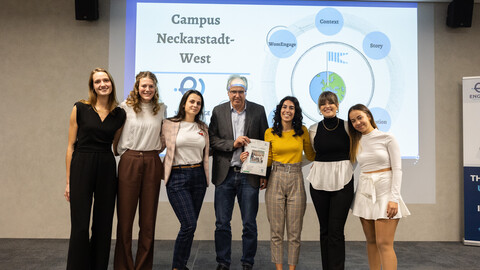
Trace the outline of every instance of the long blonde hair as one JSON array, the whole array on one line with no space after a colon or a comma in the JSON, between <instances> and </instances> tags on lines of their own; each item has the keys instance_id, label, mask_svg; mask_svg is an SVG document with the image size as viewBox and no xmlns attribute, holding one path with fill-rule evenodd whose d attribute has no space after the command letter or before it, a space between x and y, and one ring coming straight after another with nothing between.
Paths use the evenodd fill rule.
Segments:
<instances>
[{"instance_id":1,"label":"long blonde hair","mask_svg":"<svg viewBox=\"0 0 480 270\"><path fill-rule=\"evenodd\" d=\"M88 100L80 100L82 103L90 105L95 110L96 110L95 106L97 101L97 93L95 92L93 79L93 75L96 73L102 72L107 74L111 83L112 87L112 91L109 96L108 101L108 106L109 112L111 112L118 106L118 102L116 98L116 91L115 84L111 75L106 69L102 68L95 68L95 69L91 71L88 84L89 88L89 95Z\"/></svg>"},{"instance_id":2,"label":"long blonde hair","mask_svg":"<svg viewBox=\"0 0 480 270\"><path fill-rule=\"evenodd\" d=\"M158 89L157 85L158 81L156 77L152 72L148 71L142 71L136 75L136 79L133 90L129 94L126 101L126 104L133 108L136 114L142 111L140 106L141 102L141 98L139 92L139 83L142 78L148 78L152 80L154 84L155 88L155 93L150 102L153 106L152 111L155 116L160 109Z\"/></svg>"},{"instance_id":3,"label":"long blonde hair","mask_svg":"<svg viewBox=\"0 0 480 270\"><path fill-rule=\"evenodd\" d=\"M356 110L364 112L369 118L371 120L369 121L373 128L377 128L377 126L374 120L374 118L371 112L365 105L361 104L356 104L349 109L348 114L348 129L350 140L350 158L351 162L355 162L356 160L356 156L358 152L359 144L360 138L361 140L362 133L356 130L353 126L350 119L350 112Z\"/></svg>"}]
</instances>

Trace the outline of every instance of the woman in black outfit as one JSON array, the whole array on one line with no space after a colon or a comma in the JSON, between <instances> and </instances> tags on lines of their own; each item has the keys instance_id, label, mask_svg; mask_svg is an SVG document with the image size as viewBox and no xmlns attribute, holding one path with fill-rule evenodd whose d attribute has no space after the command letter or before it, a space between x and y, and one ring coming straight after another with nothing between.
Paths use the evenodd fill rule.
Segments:
<instances>
[{"instance_id":1,"label":"woman in black outfit","mask_svg":"<svg viewBox=\"0 0 480 270\"><path fill-rule=\"evenodd\" d=\"M320 240L322 263L323 270L331 270L344 269L345 255L345 246L344 227L353 198L354 193L353 182L353 168L349 158L349 152L350 144L349 137L347 132L348 128L347 123L336 116L339 105L337 96L332 92L326 91L321 93L318 102L319 109L324 118L321 122L310 127L309 132L314 149L316 153L315 160L307 178L310 182L310 192L317 214L320 225Z\"/></svg>"},{"instance_id":2,"label":"woman in black outfit","mask_svg":"<svg viewBox=\"0 0 480 270\"><path fill-rule=\"evenodd\" d=\"M71 229L67 265L67 269L107 269L108 265L110 249L113 217L117 187L116 172L116 163L111 148L114 137L122 126L126 118L124 110L117 107L118 103L116 99L115 87L111 76L105 69L97 68L91 72L89 80L89 98L75 103L70 118L69 125L68 144L66 158L66 187L64 195L66 199L70 203L71 217ZM92 199L93 201L92 232L90 239L89 232Z\"/></svg>"}]
</instances>

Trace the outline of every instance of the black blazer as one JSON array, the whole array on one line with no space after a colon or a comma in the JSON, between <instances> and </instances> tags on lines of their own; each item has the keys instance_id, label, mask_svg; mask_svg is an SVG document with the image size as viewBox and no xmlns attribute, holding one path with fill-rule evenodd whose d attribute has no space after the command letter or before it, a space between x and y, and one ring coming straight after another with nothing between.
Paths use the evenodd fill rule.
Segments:
<instances>
[{"instance_id":1,"label":"black blazer","mask_svg":"<svg viewBox=\"0 0 480 270\"><path fill-rule=\"evenodd\" d=\"M224 181L227 176L234 150L234 144L233 131L231 117L231 112L230 101L216 106L213 110L210 121L209 130L209 135L211 151L213 155L212 176L212 183L215 185L219 185ZM253 139L264 140L264 134L268 126L267 120L264 107L258 104L252 102L246 101L246 112L244 132L246 137ZM257 175L247 174L247 181L254 187L259 187L259 176Z\"/></svg>"}]
</instances>

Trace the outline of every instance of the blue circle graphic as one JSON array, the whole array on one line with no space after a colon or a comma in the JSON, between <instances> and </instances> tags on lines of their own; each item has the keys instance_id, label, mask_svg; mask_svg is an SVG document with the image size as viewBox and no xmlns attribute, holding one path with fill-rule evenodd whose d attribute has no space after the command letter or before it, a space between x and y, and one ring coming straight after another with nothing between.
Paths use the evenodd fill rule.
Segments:
<instances>
[{"instance_id":1,"label":"blue circle graphic","mask_svg":"<svg viewBox=\"0 0 480 270\"><path fill-rule=\"evenodd\" d=\"M391 49L391 44L389 39L384 33L380 32L372 32L367 34L363 41L363 49L366 55L371 58L377 60L382 59L388 55Z\"/></svg>"},{"instance_id":2,"label":"blue circle graphic","mask_svg":"<svg viewBox=\"0 0 480 270\"><path fill-rule=\"evenodd\" d=\"M311 81L309 86L309 90L310 96L315 103L318 104L318 99L321 93L325 91L330 91L336 94L340 104L345 97L346 92L346 88L344 80L337 74L329 71L327 79L327 72L322 72L314 76Z\"/></svg>"},{"instance_id":3,"label":"blue circle graphic","mask_svg":"<svg viewBox=\"0 0 480 270\"><path fill-rule=\"evenodd\" d=\"M318 12L315 18L315 24L317 28L321 33L329 36L337 34L343 27L344 23L344 19L341 13L337 9L331 8L324 8Z\"/></svg>"},{"instance_id":4,"label":"blue circle graphic","mask_svg":"<svg viewBox=\"0 0 480 270\"><path fill-rule=\"evenodd\" d=\"M294 54L296 50L297 46L297 40L294 34L287 30L282 29L275 32L269 37L268 42L268 46L273 55L279 58L286 58Z\"/></svg>"},{"instance_id":5,"label":"blue circle graphic","mask_svg":"<svg viewBox=\"0 0 480 270\"><path fill-rule=\"evenodd\" d=\"M370 108L370 110L373 116L379 130L386 132L390 131L391 123L391 119L390 115L385 109L377 107L373 107L375 108Z\"/></svg>"}]
</instances>

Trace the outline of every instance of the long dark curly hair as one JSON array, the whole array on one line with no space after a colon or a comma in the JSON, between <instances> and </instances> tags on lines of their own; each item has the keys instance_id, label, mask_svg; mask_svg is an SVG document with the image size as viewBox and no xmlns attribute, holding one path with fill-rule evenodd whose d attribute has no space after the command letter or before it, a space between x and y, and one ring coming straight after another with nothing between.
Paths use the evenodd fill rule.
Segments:
<instances>
[{"instance_id":1,"label":"long dark curly hair","mask_svg":"<svg viewBox=\"0 0 480 270\"><path fill-rule=\"evenodd\" d=\"M295 132L294 136L301 136L304 132L302 128L302 122L303 118L302 114L302 110L298 101L296 97L290 96L285 96L276 107L275 113L273 118L274 122L272 129L272 133L280 137L282 136L283 127L281 121L282 121L281 116L281 110L284 102L288 100L294 103L295 109L294 118L293 116L292 126Z\"/></svg>"}]
</instances>

